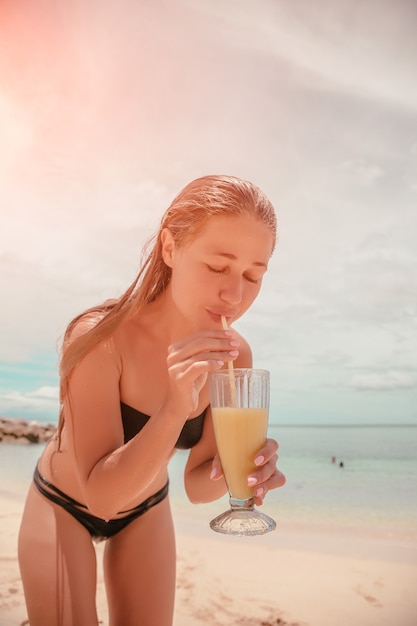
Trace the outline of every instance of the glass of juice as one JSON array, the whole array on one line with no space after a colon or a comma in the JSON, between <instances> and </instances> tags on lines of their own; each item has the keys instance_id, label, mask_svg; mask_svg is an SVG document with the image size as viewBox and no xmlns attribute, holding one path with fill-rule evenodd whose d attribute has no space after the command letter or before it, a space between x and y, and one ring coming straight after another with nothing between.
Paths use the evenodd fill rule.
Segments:
<instances>
[{"instance_id":1,"label":"glass of juice","mask_svg":"<svg viewBox=\"0 0 417 626\"><path fill-rule=\"evenodd\" d=\"M268 423L270 378L269 371L250 368L236 368L228 371L222 370L210 373L210 401L217 447L229 494L230 509L221 514L210 522L210 527L217 532L235 535L258 535L274 530L277 526L273 519L254 508L254 488L247 485L248 475L255 469L254 458L265 443Z\"/></svg>"}]
</instances>

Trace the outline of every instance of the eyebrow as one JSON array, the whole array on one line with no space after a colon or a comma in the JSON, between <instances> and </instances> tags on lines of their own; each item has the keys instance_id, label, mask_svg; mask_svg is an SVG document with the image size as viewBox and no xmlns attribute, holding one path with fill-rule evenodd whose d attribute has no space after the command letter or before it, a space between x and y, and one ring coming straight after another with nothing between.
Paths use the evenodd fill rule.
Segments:
<instances>
[{"instance_id":1,"label":"eyebrow","mask_svg":"<svg viewBox=\"0 0 417 626\"><path fill-rule=\"evenodd\" d=\"M234 254L223 252L214 252L213 255L215 256L219 256L224 257L231 260L237 260L237 258ZM263 262L257 261L256 261L252 263L255 266L263 267L267 270L267 264Z\"/></svg>"}]
</instances>

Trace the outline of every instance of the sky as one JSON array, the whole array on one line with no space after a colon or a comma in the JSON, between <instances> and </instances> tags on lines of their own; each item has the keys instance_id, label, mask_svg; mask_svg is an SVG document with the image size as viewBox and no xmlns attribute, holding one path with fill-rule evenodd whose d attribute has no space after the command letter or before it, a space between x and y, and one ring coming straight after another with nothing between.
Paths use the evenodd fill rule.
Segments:
<instances>
[{"instance_id":1,"label":"sky","mask_svg":"<svg viewBox=\"0 0 417 626\"><path fill-rule=\"evenodd\" d=\"M279 242L257 303L235 326L252 344L255 366L271 370L271 421L278 424L417 424L417 40L415 33L417 6L414 0L257 0L118 0L30 0L1 0L0 17L0 415L54 421L58 411L58 346L66 325L82 309L123 292L138 271L142 246L156 229L160 217L178 191L198 175L224 172L252 180L268 194L278 213Z\"/></svg>"}]
</instances>

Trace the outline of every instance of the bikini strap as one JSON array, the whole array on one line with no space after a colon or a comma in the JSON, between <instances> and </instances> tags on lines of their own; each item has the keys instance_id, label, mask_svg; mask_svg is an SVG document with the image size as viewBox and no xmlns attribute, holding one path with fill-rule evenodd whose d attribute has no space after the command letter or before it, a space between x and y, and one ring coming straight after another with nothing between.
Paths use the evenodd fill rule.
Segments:
<instances>
[{"instance_id":1,"label":"bikini strap","mask_svg":"<svg viewBox=\"0 0 417 626\"><path fill-rule=\"evenodd\" d=\"M38 488L44 495L48 495L49 491L44 488L47 487L47 489L52 491L59 496L68 503L80 508L87 509L86 505L78 502L78 501L72 498L51 483L44 477L40 474L37 463L35 468L33 478L34 482Z\"/></svg>"}]
</instances>

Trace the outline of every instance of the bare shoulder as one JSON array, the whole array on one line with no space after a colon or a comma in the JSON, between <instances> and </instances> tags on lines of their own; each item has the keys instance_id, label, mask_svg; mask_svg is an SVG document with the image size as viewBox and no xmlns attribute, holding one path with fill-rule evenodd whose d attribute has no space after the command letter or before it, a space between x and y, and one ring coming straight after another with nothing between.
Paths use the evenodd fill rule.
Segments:
<instances>
[{"instance_id":1,"label":"bare shoulder","mask_svg":"<svg viewBox=\"0 0 417 626\"><path fill-rule=\"evenodd\" d=\"M115 362L120 366L120 356L122 345L121 337L122 335L117 327L109 333L105 332L100 335L100 332L94 334L94 337L89 333L96 328L103 316L89 312L80 316L72 322L67 338L67 346L74 341L81 340L88 349L81 361L88 363L94 363L94 360L108 359Z\"/></svg>"},{"instance_id":2,"label":"bare shoulder","mask_svg":"<svg viewBox=\"0 0 417 626\"><path fill-rule=\"evenodd\" d=\"M68 328L67 333L67 339L69 343L80 338L84 336L95 327L98 321L91 316L86 315L82 315L72 322Z\"/></svg>"}]
</instances>

